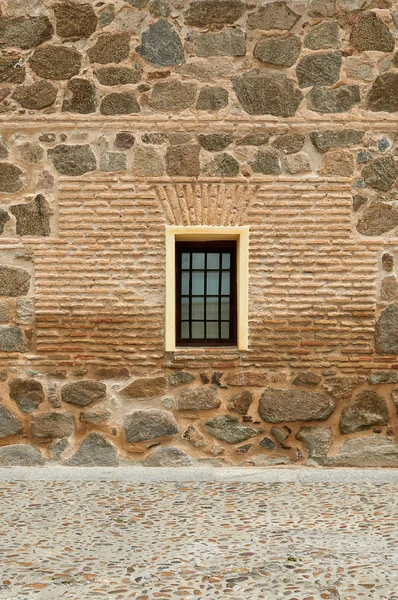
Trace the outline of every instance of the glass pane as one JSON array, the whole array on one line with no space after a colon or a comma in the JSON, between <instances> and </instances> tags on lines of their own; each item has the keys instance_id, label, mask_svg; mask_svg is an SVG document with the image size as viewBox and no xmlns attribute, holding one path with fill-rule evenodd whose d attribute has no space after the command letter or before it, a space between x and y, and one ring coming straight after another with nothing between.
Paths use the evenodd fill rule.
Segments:
<instances>
[{"instance_id":1,"label":"glass pane","mask_svg":"<svg viewBox=\"0 0 398 600\"><path fill-rule=\"evenodd\" d=\"M181 260L181 268L184 269L189 269L190 267L190 254L188 253L182 253Z\"/></svg>"},{"instance_id":2,"label":"glass pane","mask_svg":"<svg viewBox=\"0 0 398 600\"><path fill-rule=\"evenodd\" d=\"M204 273L202 272L193 272L192 275L192 294L195 295L203 295L204 293Z\"/></svg>"},{"instance_id":3,"label":"glass pane","mask_svg":"<svg viewBox=\"0 0 398 600\"><path fill-rule=\"evenodd\" d=\"M228 298L222 298L221 301L221 319L224 320L228 320L230 316L230 299Z\"/></svg>"},{"instance_id":4,"label":"glass pane","mask_svg":"<svg viewBox=\"0 0 398 600\"><path fill-rule=\"evenodd\" d=\"M219 269L219 259L220 255L217 253L208 253L207 256L207 268L210 269Z\"/></svg>"},{"instance_id":5,"label":"glass pane","mask_svg":"<svg viewBox=\"0 0 398 600\"><path fill-rule=\"evenodd\" d=\"M200 253L194 252L192 255L192 268L195 269L204 269L205 255L204 253Z\"/></svg>"},{"instance_id":6,"label":"glass pane","mask_svg":"<svg viewBox=\"0 0 398 600\"><path fill-rule=\"evenodd\" d=\"M185 322L184 321L181 325L181 335L182 339L188 339L189 337L189 323Z\"/></svg>"},{"instance_id":7,"label":"glass pane","mask_svg":"<svg viewBox=\"0 0 398 600\"><path fill-rule=\"evenodd\" d=\"M230 294L230 273L228 272L223 272L222 275L222 280L221 293L224 294Z\"/></svg>"},{"instance_id":8,"label":"glass pane","mask_svg":"<svg viewBox=\"0 0 398 600\"><path fill-rule=\"evenodd\" d=\"M186 295L189 294L189 282L190 274L185 272L182 273L181 286L181 290L182 294Z\"/></svg>"},{"instance_id":9,"label":"glass pane","mask_svg":"<svg viewBox=\"0 0 398 600\"><path fill-rule=\"evenodd\" d=\"M219 292L219 274L217 271L216 273L208 272L207 275L207 294L210 295L217 295Z\"/></svg>"},{"instance_id":10,"label":"glass pane","mask_svg":"<svg viewBox=\"0 0 398 600\"><path fill-rule=\"evenodd\" d=\"M184 320L188 320L189 318L189 298L187 298L183 297L182 299L181 297L181 319Z\"/></svg>"},{"instance_id":11,"label":"glass pane","mask_svg":"<svg viewBox=\"0 0 398 600\"><path fill-rule=\"evenodd\" d=\"M197 320L205 319L204 318L204 298L202 297L196 297L192 298L192 319Z\"/></svg>"},{"instance_id":12,"label":"glass pane","mask_svg":"<svg viewBox=\"0 0 398 600\"><path fill-rule=\"evenodd\" d=\"M230 323L228 322L222 322L221 325L221 339L227 339L231 336L229 335Z\"/></svg>"},{"instance_id":13,"label":"glass pane","mask_svg":"<svg viewBox=\"0 0 398 600\"><path fill-rule=\"evenodd\" d=\"M223 253L222 256L222 268L225 269L229 269L230 267L230 254L228 253Z\"/></svg>"},{"instance_id":14,"label":"glass pane","mask_svg":"<svg viewBox=\"0 0 398 600\"><path fill-rule=\"evenodd\" d=\"M206 326L207 338L211 339L215 339L219 337L219 326L218 322L207 322Z\"/></svg>"},{"instance_id":15,"label":"glass pane","mask_svg":"<svg viewBox=\"0 0 398 600\"><path fill-rule=\"evenodd\" d=\"M203 339L204 337L204 323L202 322L192 322L192 339Z\"/></svg>"},{"instance_id":16,"label":"glass pane","mask_svg":"<svg viewBox=\"0 0 398 600\"><path fill-rule=\"evenodd\" d=\"M206 305L206 318L210 320L218 320L218 298L216 297L214 298L207 298Z\"/></svg>"}]
</instances>

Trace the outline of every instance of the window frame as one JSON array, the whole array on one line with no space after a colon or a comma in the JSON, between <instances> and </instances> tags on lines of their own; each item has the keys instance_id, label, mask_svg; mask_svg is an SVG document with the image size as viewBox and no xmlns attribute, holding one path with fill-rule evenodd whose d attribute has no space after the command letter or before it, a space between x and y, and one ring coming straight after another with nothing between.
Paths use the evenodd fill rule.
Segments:
<instances>
[{"instance_id":1,"label":"window frame","mask_svg":"<svg viewBox=\"0 0 398 600\"><path fill-rule=\"evenodd\" d=\"M191 242L210 242L236 240L236 279L237 283L236 298L237 311L236 330L236 344L227 346L218 344L214 346L198 346L204 349L218 346L222 348L233 347L243 351L248 349L248 317L249 249L249 226L241 226L227 227L221 226L166 226L165 234L166 240L166 287L165 310L165 352L173 352L177 350L193 348L197 349L198 345L176 346L176 242L184 241Z\"/></svg>"}]
</instances>

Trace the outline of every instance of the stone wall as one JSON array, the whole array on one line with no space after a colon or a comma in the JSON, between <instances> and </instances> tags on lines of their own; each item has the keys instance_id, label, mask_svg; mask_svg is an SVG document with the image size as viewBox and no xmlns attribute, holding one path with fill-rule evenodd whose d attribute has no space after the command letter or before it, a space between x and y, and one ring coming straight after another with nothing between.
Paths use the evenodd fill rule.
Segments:
<instances>
[{"instance_id":1,"label":"stone wall","mask_svg":"<svg viewBox=\"0 0 398 600\"><path fill-rule=\"evenodd\" d=\"M398 332L397 231L398 123L398 15L391 0L311 0L307 2L244 2L240 0L118 0L98 3L0 0L0 464L184 465L199 464L263 466L285 464L340 466L397 466ZM164 352L165 225L250 225L249 349L242 353L233 348L179 349L173 353Z\"/></svg>"}]
</instances>

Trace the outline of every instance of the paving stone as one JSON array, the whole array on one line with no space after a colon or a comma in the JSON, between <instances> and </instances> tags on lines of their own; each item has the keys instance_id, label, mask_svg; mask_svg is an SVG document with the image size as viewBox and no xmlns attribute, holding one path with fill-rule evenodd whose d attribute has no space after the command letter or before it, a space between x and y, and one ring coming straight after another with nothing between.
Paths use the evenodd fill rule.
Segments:
<instances>
[{"instance_id":1,"label":"paving stone","mask_svg":"<svg viewBox=\"0 0 398 600\"><path fill-rule=\"evenodd\" d=\"M0 438L17 435L23 433L23 426L21 422L9 409L4 406L0 405Z\"/></svg>"},{"instance_id":2,"label":"paving stone","mask_svg":"<svg viewBox=\"0 0 398 600\"><path fill-rule=\"evenodd\" d=\"M244 56L246 53L246 34L240 29L228 29L218 32L209 32L200 34L194 41L194 50L197 56L207 57L208 56Z\"/></svg>"},{"instance_id":3,"label":"paving stone","mask_svg":"<svg viewBox=\"0 0 398 600\"><path fill-rule=\"evenodd\" d=\"M197 110L204 110L212 112L220 110L228 105L229 99L229 95L227 90L223 88L219 87L208 86L204 86L200 90L196 106Z\"/></svg>"},{"instance_id":4,"label":"paving stone","mask_svg":"<svg viewBox=\"0 0 398 600\"><path fill-rule=\"evenodd\" d=\"M313 50L332 49L336 49L340 47L340 37L339 33L340 29L336 20L330 20L316 25L309 30L304 39L304 46Z\"/></svg>"},{"instance_id":5,"label":"paving stone","mask_svg":"<svg viewBox=\"0 0 398 600\"><path fill-rule=\"evenodd\" d=\"M126 442L131 443L154 439L161 437L169 437L175 435L179 430L177 422L172 414L168 411L153 409L147 410L136 410L127 415L123 421L123 427L125 434Z\"/></svg>"},{"instance_id":6,"label":"paving stone","mask_svg":"<svg viewBox=\"0 0 398 600\"><path fill-rule=\"evenodd\" d=\"M365 103L368 109L375 112L382 111L389 112L389 113L398 111L398 73L384 73L378 76L375 80L366 97Z\"/></svg>"},{"instance_id":7,"label":"paving stone","mask_svg":"<svg viewBox=\"0 0 398 600\"><path fill-rule=\"evenodd\" d=\"M32 70L40 77L44 79L59 80L69 79L78 74L81 68L82 57L80 53L75 49L62 46L52 45L46 45L35 50L32 56L29 60L29 64Z\"/></svg>"},{"instance_id":8,"label":"paving stone","mask_svg":"<svg viewBox=\"0 0 398 600\"><path fill-rule=\"evenodd\" d=\"M62 111L67 112L72 112L82 114L88 114L96 111L97 103L96 89L93 83L85 79L77 78L69 80L65 91L64 100L62 106Z\"/></svg>"},{"instance_id":9,"label":"paving stone","mask_svg":"<svg viewBox=\"0 0 398 600\"><path fill-rule=\"evenodd\" d=\"M49 81L42 80L29 85L18 86L12 95L12 98L24 108L38 110L52 106L55 102L57 95L57 90Z\"/></svg>"},{"instance_id":10,"label":"paving stone","mask_svg":"<svg viewBox=\"0 0 398 600\"><path fill-rule=\"evenodd\" d=\"M121 66L111 66L95 69L95 75L101 85L110 86L133 84L138 83L142 77L142 69L138 68L132 68Z\"/></svg>"},{"instance_id":11,"label":"paving stone","mask_svg":"<svg viewBox=\"0 0 398 600\"><path fill-rule=\"evenodd\" d=\"M96 432L90 433L81 441L77 450L73 456L63 462L64 465L69 466L92 467L117 467L119 463L117 450L109 440L103 435Z\"/></svg>"},{"instance_id":12,"label":"paving stone","mask_svg":"<svg viewBox=\"0 0 398 600\"><path fill-rule=\"evenodd\" d=\"M167 381L165 377L161 376L157 376L157 377L141 378L136 379L121 390L120 393L126 397L136 399L146 399L153 398L164 395L167 390Z\"/></svg>"},{"instance_id":13,"label":"paving stone","mask_svg":"<svg viewBox=\"0 0 398 600\"><path fill-rule=\"evenodd\" d=\"M149 106L154 110L167 111L181 111L187 109L195 102L197 87L195 83L186 83L174 80L156 82L153 88L151 96L148 101Z\"/></svg>"},{"instance_id":14,"label":"paving stone","mask_svg":"<svg viewBox=\"0 0 398 600\"><path fill-rule=\"evenodd\" d=\"M270 114L276 116L285 117L294 116L303 97L301 92L284 74L274 71L258 69L248 70L242 74L235 77L233 85L236 95L244 110L251 115L264 114Z\"/></svg>"},{"instance_id":15,"label":"paving stone","mask_svg":"<svg viewBox=\"0 0 398 600\"><path fill-rule=\"evenodd\" d=\"M23 58L18 56L17 57L9 56L0 57L0 82L17 83L23 83L25 79L26 75L26 70L24 64Z\"/></svg>"},{"instance_id":16,"label":"paving stone","mask_svg":"<svg viewBox=\"0 0 398 600\"><path fill-rule=\"evenodd\" d=\"M65 412L61 413L57 412L46 412L32 415L31 426L30 425L32 438L46 439L44 438L61 438L68 437L74 433L74 421L72 413Z\"/></svg>"},{"instance_id":17,"label":"paving stone","mask_svg":"<svg viewBox=\"0 0 398 600\"><path fill-rule=\"evenodd\" d=\"M398 303L393 303L381 311L381 312L376 323L375 334L375 340L376 352L383 354L394 354L398 353Z\"/></svg>"},{"instance_id":18,"label":"paving stone","mask_svg":"<svg viewBox=\"0 0 398 600\"><path fill-rule=\"evenodd\" d=\"M367 205L361 214L357 224L357 229L360 234L369 236L376 235L380 235L391 230L398 225L398 210L389 204L378 201L374 201Z\"/></svg>"},{"instance_id":19,"label":"paving stone","mask_svg":"<svg viewBox=\"0 0 398 600\"><path fill-rule=\"evenodd\" d=\"M373 426L386 424L389 416L387 406L384 398L372 390L366 390L359 393L351 404L343 410L339 425L341 433L346 434L367 429Z\"/></svg>"},{"instance_id":20,"label":"paving stone","mask_svg":"<svg viewBox=\"0 0 398 600\"><path fill-rule=\"evenodd\" d=\"M240 165L238 161L229 153L224 152L217 155L206 164L203 169L203 172L208 175L214 177L234 177L238 175L240 171Z\"/></svg>"},{"instance_id":21,"label":"paving stone","mask_svg":"<svg viewBox=\"0 0 398 600\"><path fill-rule=\"evenodd\" d=\"M325 420L331 415L335 408L335 402L324 394L294 389L290 390L271 388L266 388L260 399L259 408L260 417L267 422L274 423L294 421L308 421Z\"/></svg>"},{"instance_id":22,"label":"paving stone","mask_svg":"<svg viewBox=\"0 0 398 600\"><path fill-rule=\"evenodd\" d=\"M88 50L88 55L91 62L103 64L115 63L119 63L124 60L127 59L130 53L130 35L127 33L103 33L98 37L95 45Z\"/></svg>"},{"instance_id":23,"label":"paving stone","mask_svg":"<svg viewBox=\"0 0 398 600\"><path fill-rule=\"evenodd\" d=\"M136 52L146 61L161 67L179 65L185 63L185 56L181 40L173 25L164 19L161 19L150 25L147 31L142 32L141 39L141 45L136 48Z\"/></svg>"},{"instance_id":24,"label":"paving stone","mask_svg":"<svg viewBox=\"0 0 398 600\"><path fill-rule=\"evenodd\" d=\"M260 38L256 44L253 53L256 58L262 62L278 66L283 66L288 67L295 64L299 56L301 49L301 42L298 36L292 34L285 38L282 38L277 36L271 37L265 36Z\"/></svg>"},{"instance_id":25,"label":"paving stone","mask_svg":"<svg viewBox=\"0 0 398 600\"><path fill-rule=\"evenodd\" d=\"M59 36L66 38L70 37L75 38L88 38L93 34L97 27L98 19L92 6L88 3L78 4L74 2L67 1L60 3L53 4L53 8L56 19L56 31Z\"/></svg>"},{"instance_id":26,"label":"paving stone","mask_svg":"<svg viewBox=\"0 0 398 600\"><path fill-rule=\"evenodd\" d=\"M27 348L22 332L19 327L13 326L0 326L0 352L26 352Z\"/></svg>"},{"instance_id":27,"label":"paving stone","mask_svg":"<svg viewBox=\"0 0 398 600\"><path fill-rule=\"evenodd\" d=\"M218 391L216 387L212 386L210 387L205 387L184 389L180 394L177 400L176 408L179 410L209 410L219 408L221 401L218 396Z\"/></svg>"},{"instance_id":28,"label":"paving stone","mask_svg":"<svg viewBox=\"0 0 398 600\"><path fill-rule=\"evenodd\" d=\"M271 30L275 29L284 30L290 30L300 17L300 15L294 11L284 2L276 1L264 4L256 11L248 14L247 21L248 27L254 29Z\"/></svg>"},{"instance_id":29,"label":"paving stone","mask_svg":"<svg viewBox=\"0 0 398 600\"><path fill-rule=\"evenodd\" d=\"M9 209L16 219L16 234L22 236L49 236L51 231L50 228L50 220L51 210L44 196L39 193L32 201L28 203L12 205Z\"/></svg>"},{"instance_id":30,"label":"paving stone","mask_svg":"<svg viewBox=\"0 0 398 600\"><path fill-rule=\"evenodd\" d=\"M222 440L230 444L238 443L248 439L259 433L263 432L263 428L254 428L240 423L239 418L231 415L227 415L223 416L217 416L207 420L204 424L205 430L218 440Z\"/></svg>"},{"instance_id":31,"label":"paving stone","mask_svg":"<svg viewBox=\"0 0 398 600\"><path fill-rule=\"evenodd\" d=\"M330 427L320 427L304 426L300 428L295 437L303 443L303 447L309 450L309 458L315 458L326 457L331 446L332 445L333 437L332 431Z\"/></svg>"},{"instance_id":32,"label":"paving stone","mask_svg":"<svg viewBox=\"0 0 398 600\"><path fill-rule=\"evenodd\" d=\"M385 52L393 52L395 45L395 40L387 25L373 12L371 11L365 13L359 14L358 21L352 26L350 41L353 46L360 52L371 50Z\"/></svg>"},{"instance_id":33,"label":"paving stone","mask_svg":"<svg viewBox=\"0 0 398 600\"><path fill-rule=\"evenodd\" d=\"M29 291L31 277L29 273L24 269L6 266L0 266L0 295L3 296L17 297L22 295L26 295Z\"/></svg>"},{"instance_id":34,"label":"paving stone","mask_svg":"<svg viewBox=\"0 0 398 600\"><path fill-rule=\"evenodd\" d=\"M60 174L65 175L77 176L95 170L97 166L95 156L91 148L88 144L80 145L68 145L63 144L55 146L53 149L48 150L48 156L53 163L56 169Z\"/></svg>"},{"instance_id":35,"label":"paving stone","mask_svg":"<svg viewBox=\"0 0 398 600\"><path fill-rule=\"evenodd\" d=\"M27 17L21 16L0 17L0 45L3 46L17 47L23 49L29 49L37 46L51 38L53 33L53 28L50 21L47 16L31 16Z\"/></svg>"},{"instance_id":36,"label":"paving stone","mask_svg":"<svg viewBox=\"0 0 398 600\"><path fill-rule=\"evenodd\" d=\"M185 466L191 466L192 461L189 455L181 449L173 447L163 447L155 450L143 461L143 465L151 467L169 467L176 466L180 467Z\"/></svg>"},{"instance_id":37,"label":"paving stone","mask_svg":"<svg viewBox=\"0 0 398 600\"><path fill-rule=\"evenodd\" d=\"M244 2L240 0L218 0L215 2L212 0L192 0L184 11L184 20L189 25L204 28L214 24L232 24L241 17L244 13L246 6Z\"/></svg>"},{"instance_id":38,"label":"paving stone","mask_svg":"<svg viewBox=\"0 0 398 600\"><path fill-rule=\"evenodd\" d=\"M82 380L76 382L68 383L63 386L61 392L61 397L64 402L83 407L90 405L94 403L106 400L106 386L104 383L92 380Z\"/></svg>"},{"instance_id":39,"label":"paving stone","mask_svg":"<svg viewBox=\"0 0 398 600\"><path fill-rule=\"evenodd\" d=\"M0 448L0 467L13 467L17 466L26 467L43 466L45 462L44 458L39 450L27 444L13 444L15 445L4 446Z\"/></svg>"},{"instance_id":40,"label":"paving stone","mask_svg":"<svg viewBox=\"0 0 398 600\"><path fill-rule=\"evenodd\" d=\"M340 85L339 87L329 89L329 88L314 86L306 96L307 106L309 109L322 114L329 113L340 113L348 111L361 101L359 86L355 85Z\"/></svg>"}]
</instances>

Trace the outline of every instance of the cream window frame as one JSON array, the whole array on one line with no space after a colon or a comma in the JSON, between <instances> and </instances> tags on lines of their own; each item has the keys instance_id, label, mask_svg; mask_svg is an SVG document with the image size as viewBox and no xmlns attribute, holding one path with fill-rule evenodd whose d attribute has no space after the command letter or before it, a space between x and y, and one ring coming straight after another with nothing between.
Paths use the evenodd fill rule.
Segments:
<instances>
[{"instance_id":1,"label":"cream window frame","mask_svg":"<svg viewBox=\"0 0 398 600\"><path fill-rule=\"evenodd\" d=\"M237 252L237 348L243 351L248 349L248 295L249 273L249 226L226 227L220 226L166 226L166 290L165 313L165 351L170 352L176 351L176 280L175 253L176 241L211 241L236 240Z\"/></svg>"}]
</instances>

